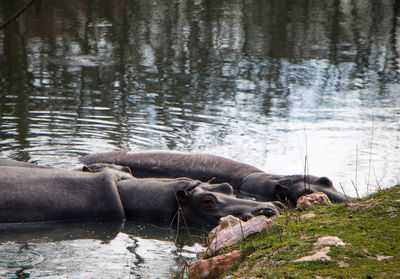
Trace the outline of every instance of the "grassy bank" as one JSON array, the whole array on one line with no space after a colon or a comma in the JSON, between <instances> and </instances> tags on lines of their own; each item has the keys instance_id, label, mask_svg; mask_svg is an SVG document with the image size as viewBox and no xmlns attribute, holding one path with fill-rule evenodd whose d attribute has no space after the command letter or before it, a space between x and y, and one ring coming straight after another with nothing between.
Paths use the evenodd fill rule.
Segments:
<instances>
[{"instance_id":1,"label":"grassy bank","mask_svg":"<svg viewBox=\"0 0 400 279\"><path fill-rule=\"evenodd\" d=\"M400 278L400 185L384 190L360 200L344 204L337 204L325 207L316 207L301 213L294 210L288 212L276 220L276 224L271 231L252 237L229 249L239 248L243 253L242 261L235 266L234 270L224 275L233 278L247 277L278 278ZM345 246L331 246L328 255L332 260L319 260L300 262L294 262L294 260L313 254L317 248L315 244L318 238L324 236L336 236L345 242ZM315 217L305 218L301 215L315 213Z\"/></svg>"}]
</instances>

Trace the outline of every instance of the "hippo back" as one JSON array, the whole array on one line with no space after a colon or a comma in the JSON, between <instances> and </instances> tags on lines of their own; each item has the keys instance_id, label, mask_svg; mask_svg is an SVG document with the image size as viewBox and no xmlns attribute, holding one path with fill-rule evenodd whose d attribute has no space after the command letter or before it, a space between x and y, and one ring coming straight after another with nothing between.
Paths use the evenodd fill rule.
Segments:
<instances>
[{"instance_id":1,"label":"hippo back","mask_svg":"<svg viewBox=\"0 0 400 279\"><path fill-rule=\"evenodd\" d=\"M116 186L117 176L108 172L94 173L87 173L55 169L49 169L22 167L6 167L2 166L0 169L0 223L39 222L46 221L69 220L98 219L123 219L124 215L122 206Z\"/></svg>"},{"instance_id":2,"label":"hippo back","mask_svg":"<svg viewBox=\"0 0 400 279\"><path fill-rule=\"evenodd\" d=\"M226 182L232 185L236 191L259 198L266 201L281 200L283 195L287 199L289 198L291 204L295 204L299 196L318 191L326 193L332 202L339 202L348 201L347 197L339 192L332 186L332 182L327 177L319 177L299 175L278 175L268 174L255 167L229 159L220 156L172 151L138 151L134 152L122 151L114 151L89 155L81 158L80 161L85 164L102 163L107 163L128 166L131 168L133 176L138 177L166 177L170 178L187 177L205 182L216 183L221 183Z\"/></svg>"},{"instance_id":3,"label":"hippo back","mask_svg":"<svg viewBox=\"0 0 400 279\"><path fill-rule=\"evenodd\" d=\"M82 157L80 161L85 164L106 163L127 166L131 168L133 176L140 178L143 177L160 177L167 178L188 177L206 182L211 180L213 184L226 182L230 184L236 189L240 187L243 177L253 172L260 172L262 171L252 166L222 157L206 154L201 154L173 151L136 151L134 152L122 150L123 151L117 151L93 154Z\"/></svg>"}]
</instances>

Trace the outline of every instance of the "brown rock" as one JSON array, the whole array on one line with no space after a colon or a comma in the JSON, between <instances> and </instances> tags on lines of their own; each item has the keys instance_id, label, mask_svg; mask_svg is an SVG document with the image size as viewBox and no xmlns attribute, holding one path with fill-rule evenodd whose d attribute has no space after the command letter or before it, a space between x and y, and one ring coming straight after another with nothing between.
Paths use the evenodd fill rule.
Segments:
<instances>
[{"instance_id":1,"label":"brown rock","mask_svg":"<svg viewBox=\"0 0 400 279\"><path fill-rule=\"evenodd\" d=\"M211 256L221 249L228 246L232 245L252 234L268 230L272 226L273 222L271 218L267 218L262 215L260 216L256 216L250 219L246 222L238 221L240 222L232 226L224 223L221 227L219 226L216 228L214 233L209 235L212 239L207 251L207 255Z\"/></svg>"},{"instance_id":2,"label":"brown rock","mask_svg":"<svg viewBox=\"0 0 400 279\"><path fill-rule=\"evenodd\" d=\"M332 203L331 202L326 194L321 192L317 192L308 195L302 196L298 199L297 204L297 208L302 211L310 207L317 205L329 205Z\"/></svg>"},{"instance_id":3,"label":"brown rock","mask_svg":"<svg viewBox=\"0 0 400 279\"><path fill-rule=\"evenodd\" d=\"M234 250L234 251L208 259L204 260L199 260L191 264L189 268L189 279L197 279L220 275L224 273L230 269L236 261L238 261L240 257L240 250Z\"/></svg>"}]
</instances>

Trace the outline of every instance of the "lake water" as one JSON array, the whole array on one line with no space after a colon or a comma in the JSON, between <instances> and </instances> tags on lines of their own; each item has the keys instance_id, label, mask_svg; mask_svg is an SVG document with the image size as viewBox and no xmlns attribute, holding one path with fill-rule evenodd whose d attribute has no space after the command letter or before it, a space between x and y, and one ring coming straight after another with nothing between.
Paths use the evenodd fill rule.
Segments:
<instances>
[{"instance_id":1,"label":"lake water","mask_svg":"<svg viewBox=\"0 0 400 279\"><path fill-rule=\"evenodd\" d=\"M196 258L196 254L202 250L204 232L199 230L192 230L188 234L185 229L178 232L165 225L128 221L124 223L80 223L15 225L11 226L0 225L0 278L157 278L180 278L181 273L190 261Z\"/></svg>"},{"instance_id":2,"label":"lake water","mask_svg":"<svg viewBox=\"0 0 400 279\"><path fill-rule=\"evenodd\" d=\"M280 1L205 1L201 0L107 1L58 1L38 0L14 22L0 31L0 156L56 167L71 168L79 165L77 157L91 153L121 149L143 150L148 149L182 150L220 155L253 165L269 173L284 174L308 173L331 178L336 188L355 198L400 182L400 3L394 0ZM98 258L105 254L125 255L110 268L129 271L132 277L155 278L144 270L153 270L152 260L143 260L141 269L131 268L135 258L125 241L136 237L133 231L121 231L109 243L78 238L66 244L62 241L33 242L26 240L25 244L37 251L51 249L73 255L57 262L66 269L56 275L62 278L88 277L94 269L101 274L103 269L81 255L77 273L70 273L69 268L76 262L75 255L86 253ZM140 248L152 250L148 257L160 260L157 271L162 278L179 264L169 253L176 245L168 239L150 241L148 237L136 243ZM16 277L45 275L52 267L44 260L30 268L12 269ZM0 23L10 18L26 1L0 1ZM21 249L17 241L7 241L0 249ZM4 266L0 264L0 278L3 274ZM44 257L54 258L43 251Z\"/></svg>"}]
</instances>

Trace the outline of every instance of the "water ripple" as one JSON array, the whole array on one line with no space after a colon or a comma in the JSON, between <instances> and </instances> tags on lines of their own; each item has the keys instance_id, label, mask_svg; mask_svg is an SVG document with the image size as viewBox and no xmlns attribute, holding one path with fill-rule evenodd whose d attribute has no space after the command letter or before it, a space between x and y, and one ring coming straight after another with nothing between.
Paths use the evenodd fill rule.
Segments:
<instances>
[{"instance_id":1,"label":"water ripple","mask_svg":"<svg viewBox=\"0 0 400 279\"><path fill-rule=\"evenodd\" d=\"M12 243L8 243L0 245L0 267L10 268L21 267L31 267L41 263L46 259L41 254L29 248L28 245L21 245L19 247Z\"/></svg>"}]
</instances>

